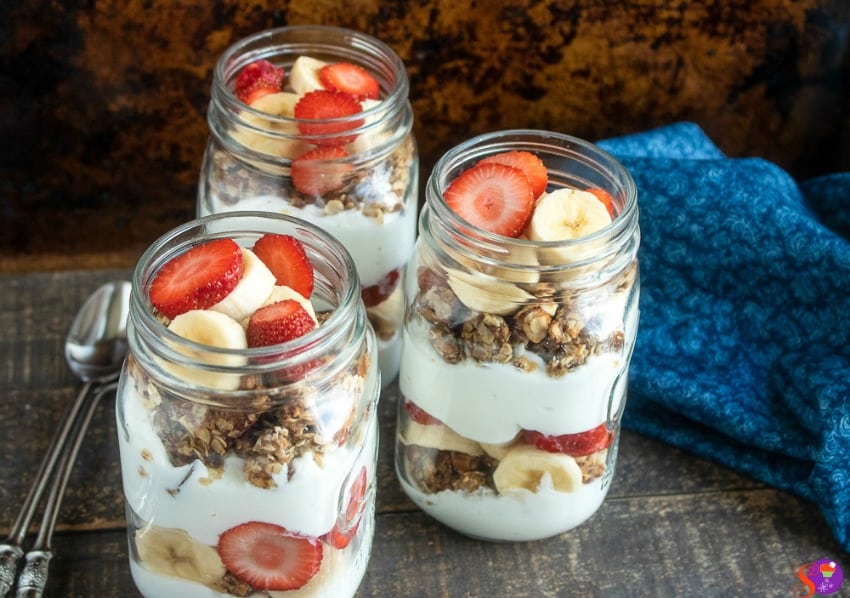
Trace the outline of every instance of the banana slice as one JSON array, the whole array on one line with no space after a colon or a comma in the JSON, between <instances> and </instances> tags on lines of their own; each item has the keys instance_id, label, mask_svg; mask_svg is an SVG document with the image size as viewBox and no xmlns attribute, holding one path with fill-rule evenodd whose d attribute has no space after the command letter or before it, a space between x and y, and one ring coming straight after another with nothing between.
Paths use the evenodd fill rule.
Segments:
<instances>
[{"instance_id":1,"label":"banana slice","mask_svg":"<svg viewBox=\"0 0 850 598\"><path fill-rule=\"evenodd\" d=\"M243 274L235 288L219 302L210 307L211 310L225 314L234 320L240 322L253 313L266 302L275 286L276 278L266 265L249 249L241 248L243 259Z\"/></svg>"},{"instance_id":2,"label":"banana slice","mask_svg":"<svg viewBox=\"0 0 850 598\"><path fill-rule=\"evenodd\" d=\"M311 91L324 88L319 79L319 70L329 63L306 56L300 56L295 61L290 69L289 80L289 84L297 95L303 95Z\"/></svg>"},{"instance_id":3,"label":"banana slice","mask_svg":"<svg viewBox=\"0 0 850 598\"><path fill-rule=\"evenodd\" d=\"M210 310L191 310L175 317L168 326L175 334L198 343L215 347L238 350L247 348L246 334L241 324L224 313ZM189 367L158 359L161 365L182 379L210 388L225 390L234 390L240 386L241 377L237 374L213 372L203 368L203 364L215 366L236 367L245 364L245 358L238 355L197 351L181 346L175 349L199 362L199 367Z\"/></svg>"},{"instance_id":4,"label":"banana slice","mask_svg":"<svg viewBox=\"0 0 850 598\"><path fill-rule=\"evenodd\" d=\"M582 486L582 472L575 459L569 455L544 451L528 445L521 445L510 450L500 461L493 474L494 483L498 492L520 489L525 489L535 493L542 485L550 483L553 489L560 492L573 492Z\"/></svg>"},{"instance_id":5,"label":"banana slice","mask_svg":"<svg viewBox=\"0 0 850 598\"><path fill-rule=\"evenodd\" d=\"M605 205L592 193L578 189L562 188L549 193L544 193L535 204L533 215L527 230L529 239L537 241L562 241L578 239L595 232L610 224L612 220ZM580 260L593 252L591 247L564 247L540 249L540 258L543 263L558 264L566 264Z\"/></svg>"},{"instance_id":6,"label":"banana slice","mask_svg":"<svg viewBox=\"0 0 850 598\"><path fill-rule=\"evenodd\" d=\"M404 444L413 444L419 446L441 450L460 452L471 455L483 455L482 447L476 442L461 436L443 424L421 424L414 421L410 421L401 439Z\"/></svg>"},{"instance_id":7,"label":"banana slice","mask_svg":"<svg viewBox=\"0 0 850 598\"><path fill-rule=\"evenodd\" d=\"M294 117L294 108L300 98L297 94L290 92L277 92L264 95L255 100L251 105L251 107L262 112L276 116L281 116L290 118Z\"/></svg>"},{"instance_id":8,"label":"banana slice","mask_svg":"<svg viewBox=\"0 0 850 598\"><path fill-rule=\"evenodd\" d=\"M384 331L395 330L401 327L405 308L404 303L404 296L402 285L398 284L391 294L384 301L366 309L370 320L376 328Z\"/></svg>"},{"instance_id":9,"label":"banana slice","mask_svg":"<svg viewBox=\"0 0 850 598\"><path fill-rule=\"evenodd\" d=\"M274 286L270 295L264 303L266 305L289 299L293 299L299 302L311 317L315 323L318 323L314 308L310 300L306 298L290 287L283 285Z\"/></svg>"},{"instance_id":10,"label":"banana slice","mask_svg":"<svg viewBox=\"0 0 850 598\"><path fill-rule=\"evenodd\" d=\"M239 143L260 153L293 159L304 152L309 146L297 138L299 133L295 123L266 118L243 110L237 121L239 123L232 133L232 137ZM262 96L252 103L252 108L274 116L294 117L294 107L300 96L290 92L277 92Z\"/></svg>"},{"instance_id":11,"label":"banana slice","mask_svg":"<svg viewBox=\"0 0 850 598\"><path fill-rule=\"evenodd\" d=\"M482 274L465 272L460 270L447 269L447 283L457 297L465 306L474 311L503 315L514 313L526 303L534 299L534 296L512 283L487 277Z\"/></svg>"},{"instance_id":12,"label":"banana slice","mask_svg":"<svg viewBox=\"0 0 850 598\"><path fill-rule=\"evenodd\" d=\"M209 586L220 580L227 571L214 547L201 543L182 530L161 527L150 525L148 527L139 529L135 533L135 541L139 558L144 566L153 572L181 578Z\"/></svg>"},{"instance_id":13,"label":"banana slice","mask_svg":"<svg viewBox=\"0 0 850 598\"><path fill-rule=\"evenodd\" d=\"M498 444L486 443L480 443L482 450L489 456L495 459L501 460L513 449L516 447L516 441L515 439L505 443Z\"/></svg>"},{"instance_id":14,"label":"banana slice","mask_svg":"<svg viewBox=\"0 0 850 598\"><path fill-rule=\"evenodd\" d=\"M347 146L349 154L363 154L385 142L392 137L394 131L389 129L385 126L380 126L373 128L368 128ZM380 104L381 100L369 99L361 100L362 111L368 110ZM365 125L371 125L385 116L383 111L365 118Z\"/></svg>"}]
</instances>

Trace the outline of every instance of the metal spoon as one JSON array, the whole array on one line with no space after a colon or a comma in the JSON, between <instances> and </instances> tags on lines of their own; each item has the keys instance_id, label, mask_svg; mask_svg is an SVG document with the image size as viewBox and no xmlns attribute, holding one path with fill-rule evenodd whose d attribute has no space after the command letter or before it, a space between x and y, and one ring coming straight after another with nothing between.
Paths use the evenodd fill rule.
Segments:
<instances>
[{"instance_id":1,"label":"metal spoon","mask_svg":"<svg viewBox=\"0 0 850 598\"><path fill-rule=\"evenodd\" d=\"M36 474L34 482L11 529L5 544L0 544L0 597L5 596L13 585L18 561L23 555L22 546L37 506L60 456L67 454L67 470L74 461L65 449L65 444L80 413L87 402L91 392L116 380L127 352L126 326L131 285L128 281L116 281L105 284L96 290L81 307L70 328L65 343L65 357L69 368L84 382L76 398L66 411ZM58 503L61 498L61 492L53 500L53 507L58 510ZM53 484L54 488L63 487L60 476ZM50 515L48 507L45 512L45 520ZM46 582L46 562L44 572Z\"/></svg>"}]
</instances>

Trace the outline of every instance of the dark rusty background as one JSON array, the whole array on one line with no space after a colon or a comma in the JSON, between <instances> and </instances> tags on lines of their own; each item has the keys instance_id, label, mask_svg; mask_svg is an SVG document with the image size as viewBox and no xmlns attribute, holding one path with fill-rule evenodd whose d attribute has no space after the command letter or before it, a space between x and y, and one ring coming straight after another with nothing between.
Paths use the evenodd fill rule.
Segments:
<instances>
[{"instance_id":1,"label":"dark rusty background","mask_svg":"<svg viewBox=\"0 0 850 598\"><path fill-rule=\"evenodd\" d=\"M726 153L735 156L760 156L775 161L799 178L848 168L848 28L850 4L847 0L544 0L438 1L319 0L226 2L218 0L77 1L18 0L0 5L0 249L0 271L130 264L157 235L194 216L194 192L207 131L205 116L213 64L227 45L262 28L317 22L367 31L394 47L408 66L424 180L439 154L470 135L496 129L520 127L554 129L593 140L683 120L697 121Z\"/></svg>"}]
</instances>

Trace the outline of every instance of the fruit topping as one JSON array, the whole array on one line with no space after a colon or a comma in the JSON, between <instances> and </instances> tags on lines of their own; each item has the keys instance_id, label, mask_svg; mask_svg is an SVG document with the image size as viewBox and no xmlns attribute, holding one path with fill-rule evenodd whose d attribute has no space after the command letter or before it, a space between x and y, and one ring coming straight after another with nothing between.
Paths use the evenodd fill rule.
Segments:
<instances>
[{"instance_id":1,"label":"fruit topping","mask_svg":"<svg viewBox=\"0 0 850 598\"><path fill-rule=\"evenodd\" d=\"M327 64L319 70L319 79L325 88L347 93L359 100L368 99L377 99L379 94L379 85L377 81L370 73L360 66L346 62Z\"/></svg>"},{"instance_id":2,"label":"fruit topping","mask_svg":"<svg viewBox=\"0 0 850 598\"><path fill-rule=\"evenodd\" d=\"M498 163L514 167L520 169L527 177L531 185L534 198L539 197L546 189L548 182L548 172L546 167L540 158L531 152L514 150L492 155L483 159L478 163Z\"/></svg>"},{"instance_id":3,"label":"fruit topping","mask_svg":"<svg viewBox=\"0 0 850 598\"><path fill-rule=\"evenodd\" d=\"M587 190L590 194L591 193L597 197L605 206L611 218L613 219L615 212L614 204L613 199L609 192L601 188L591 188Z\"/></svg>"},{"instance_id":4,"label":"fruit topping","mask_svg":"<svg viewBox=\"0 0 850 598\"><path fill-rule=\"evenodd\" d=\"M393 292L399 283L400 275L400 271L396 269L389 272L374 285L363 288L361 293L364 303L367 308L376 306L386 300Z\"/></svg>"},{"instance_id":5,"label":"fruit topping","mask_svg":"<svg viewBox=\"0 0 850 598\"><path fill-rule=\"evenodd\" d=\"M267 305L259 309L250 317L247 329L247 338L248 346L253 347L267 346L286 342L302 336L315 328L315 321L299 302L293 299L289 299Z\"/></svg>"},{"instance_id":6,"label":"fruit topping","mask_svg":"<svg viewBox=\"0 0 850 598\"><path fill-rule=\"evenodd\" d=\"M527 442L544 451L555 453L563 453L575 457L586 456L608 447L613 442L613 433L604 422L593 429L579 433L553 436L548 436L536 431L526 430L523 435Z\"/></svg>"},{"instance_id":7,"label":"fruit topping","mask_svg":"<svg viewBox=\"0 0 850 598\"><path fill-rule=\"evenodd\" d=\"M251 521L229 529L221 534L217 548L220 558L229 572L242 581L248 584L255 590L268 590L281 591L298 589L307 583L320 569L322 558L322 544L317 539L300 536L290 533L283 527L270 523Z\"/></svg>"},{"instance_id":8,"label":"fruit topping","mask_svg":"<svg viewBox=\"0 0 850 598\"><path fill-rule=\"evenodd\" d=\"M363 120L347 118L362 112L361 104L352 96L346 93L328 90L316 90L307 93L299 100L295 107L294 112L295 117L300 120L298 124L299 131L304 135L322 137L313 141L320 145L344 145L354 140L357 135L339 135L363 125ZM342 119L335 122L327 119Z\"/></svg>"},{"instance_id":9,"label":"fruit topping","mask_svg":"<svg viewBox=\"0 0 850 598\"><path fill-rule=\"evenodd\" d=\"M289 287L308 299L313 292L314 282L314 271L303 245L297 238L289 235L268 233L256 241L252 250L271 272L275 278L277 285Z\"/></svg>"},{"instance_id":10,"label":"fruit topping","mask_svg":"<svg viewBox=\"0 0 850 598\"><path fill-rule=\"evenodd\" d=\"M225 298L238 284L243 272L243 256L240 248L232 239L217 239L194 247L168 261L158 272L150 287L149 298L154 307L169 319L193 309L207 309Z\"/></svg>"},{"instance_id":11,"label":"fruit topping","mask_svg":"<svg viewBox=\"0 0 850 598\"><path fill-rule=\"evenodd\" d=\"M265 59L261 59L249 64L242 69L236 79L234 90L235 95L245 103L250 105L256 100L265 95L278 92L282 90L285 76L284 71Z\"/></svg>"},{"instance_id":12,"label":"fruit topping","mask_svg":"<svg viewBox=\"0 0 850 598\"><path fill-rule=\"evenodd\" d=\"M342 527L338 524L322 538L330 544L339 549L346 548L356 534L362 517L367 486L367 473L364 465L349 489L347 506L345 512L345 522Z\"/></svg>"},{"instance_id":13,"label":"fruit topping","mask_svg":"<svg viewBox=\"0 0 850 598\"><path fill-rule=\"evenodd\" d=\"M293 161L291 167L291 176L293 185L298 192L308 196L322 196L338 189L343 185L346 176L352 169L352 165L338 162L337 161L348 157L348 153L339 146L322 146L306 152Z\"/></svg>"},{"instance_id":14,"label":"fruit topping","mask_svg":"<svg viewBox=\"0 0 850 598\"><path fill-rule=\"evenodd\" d=\"M258 308L266 302L275 285L275 277L262 261L250 250L242 247L243 265L243 270L241 278L233 290L219 302L211 306L210 309L227 315L237 322L241 322Z\"/></svg>"},{"instance_id":15,"label":"fruit topping","mask_svg":"<svg viewBox=\"0 0 850 598\"><path fill-rule=\"evenodd\" d=\"M534 205L533 191L530 182L524 173L517 168L497 163L487 163L476 165L453 180L444 192L444 199L451 209L474 226L502 236L516 237L523 231L531 216Z\"/></svg>"},{"instance_id":16,"label":"fruit topping","mask_svg":"<svg viewBox=\"0 0 850 598\"><path fill-rule=\"evenodd\" d=\"M546 193L538 199L529 226L528 235L530 239L541 241L558 241L576 239L593 233L607 226L612 220L606 207L593 193L569 188L562 188L550 193Z\"/></svg>"}]
</instances>

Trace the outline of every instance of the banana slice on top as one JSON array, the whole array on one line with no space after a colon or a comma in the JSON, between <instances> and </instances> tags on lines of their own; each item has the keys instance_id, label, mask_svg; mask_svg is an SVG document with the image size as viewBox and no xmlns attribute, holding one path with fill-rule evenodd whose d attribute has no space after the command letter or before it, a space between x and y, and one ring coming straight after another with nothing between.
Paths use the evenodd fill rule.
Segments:
<instances>
[{"instance_id":1,"label":"banana slice on top","mask_svg":"<svg viewBox=\"0 0 850 598\"><path fill-rule=\"evenodd\" d=\"M235 321L240 322L249 316L265 303L275 287L276 279L274 275L264 263L250 250L246 248L241 248L243 260L243 275L233 290L219 302L210 307L211 310L225 314Z\"/></svg>"},{"instance_id":2,"label":"banana slice on top","mask_svg":"<svg viewBox=\"0 0 850 598\"><path fill-rule=\"evenodd\" d=\"M494 485L499 492L521 489L536 492L548 476L554 490L560 492L572 492L580 488L582 483L582 472L575 458L569 455L541 450L529 445L519 445L509 451L500 461L493 474Z\"/></svg>"},{"instance_id":3,"label":"banana slice on top","mask_svg":"<svg viewBox=\"0 0 850 598\"><path fill-rule=\"evenodd\" d=\"M299 56L292 65L289 76L289 84L295 93L300 96L312 91L324 88L319 78L319 71L329 63L307 56Z\"/></svg>"},{"instance_id":4,"label":"banana slice on top","mask_svg":"<svg viewBox=\"0 0 850 598\"><path fill-rule=\"evenodd\" d=\"M536 203L532 217L527 229L529 239L537 241L563 241L579 239L600 230L611 223L612 219L605 204L591 192L570 188L561 188L541 196ZM575 246L540 249L541 261L545 263L558 264L570 263L586 257L593 250Z\"/></svg>"}]
</instances>

